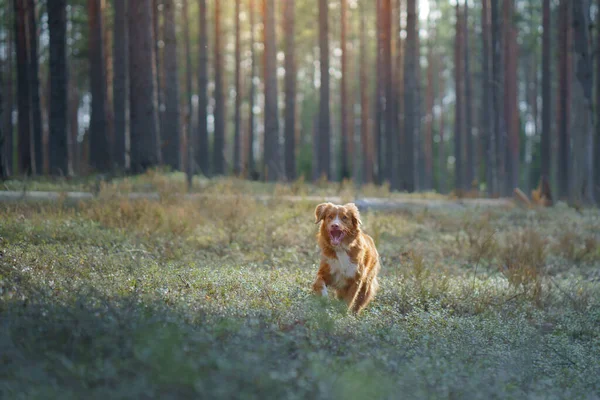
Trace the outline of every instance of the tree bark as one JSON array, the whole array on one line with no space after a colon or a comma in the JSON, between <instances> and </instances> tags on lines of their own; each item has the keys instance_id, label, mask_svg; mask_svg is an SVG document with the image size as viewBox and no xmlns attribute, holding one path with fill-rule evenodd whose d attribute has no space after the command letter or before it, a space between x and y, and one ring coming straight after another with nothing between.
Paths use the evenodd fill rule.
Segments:
<instances>
[{"instance_id":1,"label":"tree bark","mask_svg":"<svg viewBox=\"0 0 600 400\"><path fill-rule=\"evenodd\" d=\"M68 174L68 139L67 128L68 92L66 40L66 0L56 0L48 4L48 22L50 38L50 59L49 63L50 73L50 133L49 137L50 159L50 174L64 176Z\"/></svg>"},{"instance_id":2,"label":"tree bark","mask_svg":"<svg viewBox=\"0 0 600 400\"><path fill-rule=\"evenodd\" d=\"M542 49L542 121L541 144L541 180L544 176L550 180L551 176L551 148L552 126L551 117L552 113L551 84L551 28L550 5L550 0L543 0L543 26Z\"/></svg>"},{"instance_id":3,"label":"tree bark","mask_svg":"<svg viewBox=\"0 0 600 400\"><path fill-rule=\"evenodd\" d=\"M127 104L128 82L127 77L128 71L127 67L128 53L127 16L127 0L113 0L114 14L113 55L113 97L114 131L115 135L114 140L113 157L117 168L123 170L126 166L126 145L128 133L127 128L127 113L128 109Z\"/></svg>"},{"instance_id":4,"label":"tree bark","mask_svg":"<svg viewBox=\"0 0 600 400\"><path fill-rule=\"evenodd\" d=\"M208 104L208 50L207 19L207 13L206 0L199 0L199 10L198 67L198 116L197 120L198 126L198 143L195 154L196 161L198 164L202 173L206 176L211 176L210 166L208 132L207 128L208 118L207 110Z\"/></svg>"},{"instance_id":5,"label":"tree bark","mask_svg":"<svg viewBox=\"0 0 600 400\"><path fill-rule=\"evenodd\" d=\"M285 43L286 48L285 59L285 138L285 168L286 178L291 181L296 179L295 135L296 131L296 79L295 56L295 40L294 36L295 22L295 0L286 0L285 5ZM342 0L343 4L346 0Z\"/></svg>"},{"instance_id":6,"label":"tree bark","mask_svg":"<svg viewBox=\"0 0 600 400\"><path fill-rule=\"evenodd\" d=\"M401 184L397 166L397 156L396 152L399 148L395 145L397 140L396 131L396 110L394 97L395 93L393 74L392 41L391 37L392 31L392 14L393 12L391 0L383 0L382 5L382 32L381 32L383 44L383 82L385 89L385 107L384 111L385 129L385 172L383 177L390 182L390 185L393 190L401 190Z\"/></svg>"},{"instance_id":7,"label":"tree bark","mask_svg":"<svg viewBox=\"0 0 600 400\"><path fill-rule=\"evenodd\" d=\"M560 23L559 38L559 88L558 101L559 101L557 117L558 117L558 164L557 169L558 193L558 197L562 199L567 199L569 195L569 179L571 167L570 152L570 139L569 135L570 119L571 89L571 62L570 51L572 32L570 28L570 9L568 0L561 0L559 7Z\"/></svg>"},{"instance_id":8,"label":"tree bark","mask_svg":"<svg viewBox=\"0 0 600 400\"><path fill-rule=\"evenodd\" d=\"M504 111L508 143L506 155L506 183L505 194L512 193L513 190L519 186L519 135L520 137L517 83L517 44L516 31L513 23L514 13L514 0L504 0L503 5L504 63L505 78L504 93Z\"/></svg>"},{"instance_id":9,"label":"tree bark","mask_svg":"<svg viewBox=\"0 0 600 400\"><path fill-rule=\"evenodd\" d=\"M20 0L27 1L27 26L29 42L28 45L29 56L28 60L29 64L29 75L31 112L31 125L33 141L32 146L34 155L33 162L33 173L41 175L43 172L43 154L42 131L42 122L40 96L39 61L38 46L38 42L39 34L37 26L37 12L36 7L37 5L35 0Z\"/></svg>"},{"instance_id":10,"label":"tree bark","mask_svg":"<svg viewBox=\"0 0 600 400\"><path fill-rule=\"evenodd\" d=\"M215 84L214 95L215 99L214 118L214 127L215 125L213 148L213 173L216 175L224 175L226 171L225 146L225 104L223 66L222 39L223 37L221 27L221 0L215 0L215 22L214 26L215 32L214 66L215 76Z\"/></svg>"},{"instance_id":11,"label":"tree bark","mask_svg":"<svg viewBox=\"0 0 600 400\"><path fill-rule=\"evenodd\" d=\"M581 131L577 133L581 138L582 147L579 149L581 152L580 156L583 167L581 183L584 186L577 188L578 193L581 193L586 204L595 205L594 170L594 126L593 81L594 75L592 54L590 45L591 41L590 34L590 19L589 15L590 7L588 0L573 0L571 4L572 6L572 24L574 35L574 49L577 55L576 75L583 93L585 108L583 112L587 122L585 131Z\"/></svg>"},{"instance_id":12,"label":"tree bark","mask_svg":"<svg viewBox=\"0 0 600 400\"><path fill-rule=\"evenodd\" d=\"M368 90L369 86L368 81L368 55L366 41L366 14L363 9L361 13L360 46L360 74L361 96L361 137L362 157L363 162L362 171L362 179L363 183L369 184L373 182L373 170L372 143L369 126L369 105Z\"/></svg>"},{"instance_id":13,"label":"tree bark","mask_svg":"<svg viewBox=\"0 0 600 400\"><path fill-rule=\"evenodd\" d=\"M177 171L180 167L180 159L181 155L180 146L181 133L180 124L178 56L177 47L177 40L175 24L175 4L174 0L163 0L164 56L165 92L164 91L165 107L161 135L163 151L163 159L165 164Z\"/></svg>"},{"instance_id":14,"label":"tree bark","mask_svg":"<svg viewBox=\"0 0 600 400\"><path fill-rule=\"evenodd\" d=\"M418 62L417 55L417 28L416 21L417 17L416 12L416 0L407 0L407 27L405 59L404 82L404 92L405 138L405 153L407 173L405 189L411 192L415 190L415 177L417 169L415 157L415 140L417 123L416 119L418 115L416 111L417 107L417 99L416 95L417 85L417 70L416 63Z\"/></svg>"},{"instance_id":15,"label":"tree bark","mask_svg":"<svg viewBox=\"0 0 600 400\"><path fill-rule=\"evenodd\" d=\"M331 181L330 156L330 88L329 65L329 43L328 36L329 32L328 15L328 0L319 0L319 33L320 65L321 78L320 89L320 106L318 136L318 172L320 178L324 176Z\"/></svg>"},{"instance_id":16,"label":"tree bark","mask_svg":"<svg viewBox=\"0 0 600 400\"><path fill-rule=\"evenodd\" d=\"M197 145L197 141L192 126L192 112L193 108L192 103L192 98L193 94L192 89L192 72L191 51L191 47L189 29L189 21L188 0L182 0L182 13L184 32L184 45L186 65L186 76L185 80L186 84L186 104L187 110L185 120L185 135L187 142L186 163L182 167L186 172L188 186L188 190L191 190L192 186L192 181L195 170L194 156L195 152L194 150Z\"/></svg>"},{"instance_id":17,"label":"tree bark","mask_svg":"<svg viewBox=\"0 0 600 400\"><path fill-rule=\"evenodd\" d=\"M235 0L235 91L236 95L235 102L234 131L234 166L234 175L240 175L242 170L241 157L241 106L242 102L241 83L241 57L240 18L240 0Z\"/></svg>"},{"instance_id":18,"label":"tree bark","mask_svg":"<svg viewBox=\"0 0 600 400\"><path fill-rule=\"evenodd\" d=\"M430 31L428 51L427 74L427 83L425 100L426 110L424 137L424 162L425 166L422 187L423 190L428 190L432 189L433 177L433 132L434 110L435 99L434 96L434 82L435 78L434 61L434 52L435 34L431 31Z\"/></svg>"},{"instance_id":19,"label":"tree bark","mask_svg":"<svg viewBox=\"0 0 600 400\"><path fill-rule=\"evenodd\" d=\"M4 164L4 172L7 176L11 176L13 171L13 145L14 133L12 115L14 105L13 80L13 46L14 34L11 28L13 12L12 7L8 6L6 9L6 54L7 54L4 72L5 74L5 85L2 89L4 94L4 112L3 117L0 121L2 124L2 130L4 137L4 152L3 156Z\"/></svg>"},{"instance_id":20,"label":"tree bark","mask_svg":"<svg viewBox=\"0 0 600 400\"><path fill-rule=\"evenodd\" d=\"M105 172L109 170L110 166L107 131L106 110L107 97L106 90L106 72L104 56L103 35L102 0L88 0L89 39L90 89L92 98L91 107L90 130L89 129L91 150L90 155L90 166L95 170L101 172Z\"/></svg>"},{"instance_id":21,"label":"tree bark","mask_svg":"<svg viewBox=\"0 0 600 400\"><path fill-rule=\"evenodd\" d=\"M382 10L382 2L385 0L376 0L375 4L376 22L376 63L375 70L376 76L375 93L373 97L374 105L374 126L373 139L375 143L374 149L377 167L375 180L377 184L382 184L385 179L385 168L383 148L383 126L382 121L384 116L383 105L384 78L383 57L384 44L382 38L383 21Z\"/></svg>"},{"instance_id":22,"label":"tree bark","mask_svg":"<svg viewBox=\"0 0 600 400\"><path fill-rule=\"evenodd\" d=\"M444 105L445 87L444 77L441 73L439 76L439 85L438 89L439 95L439 106L440 110L439 127L438 161L438 191L441 193L447 193L447 163L445 139L445 109ZM437 64L440 64L439 58L436 57ZM439 71L439 67L435 69Z\"/></svg>"},{"instance_id":23,"label":"tree bark","mask_svg":"<svg viewBox=\"0 0 600 400\"><path fill-rule=\"evenodd\" d=\"M465 96L464 100L465 112L465 122L466 156L466 165L464 187L465 190L470 190L476 179L475 149L473 136L472 101L472 87L470 65L469 21L468 15L469 9L468 0L465 0L464 9L463 34L464 44L464 76Z\"/></svg>"},{"instance_id":24,"label":"tree bark","mask_svg":"<svg viewBox=\"0 0 600 400\"><path fill-rule=\"evenodd\" d=\"M15 35L16 57L17 79L17 96L18 118L18 157L19 173L29 175L33 173L33 167L31 137L31 105L29 74L29 44L27 26L27 8L25 3L21 0L13 0L15 15Z\"/></svg>"},{"instance_id":25,"label":"tree bark","mask_svg":"<svg viewBox=\"0 0 600 400\"><path fill-rule=\"evenodd\" d=\"M157 92L154 66L155 67L153 50L152 11L149 3L141 0L130 0L128 17L129 35L130 124L131 138L131 170L135 173L141 173L158 164L160 160L158 148L159 137L157 107Z\"/></svg>"},{"instance_id":26,"label":"tree bark","mask_svg":"<svg viewBox=\"0 0 600 400\"><path fill-rule=\"evenodd\" d=\"M594 149L595 159L595 168L594 172L596 196L600 196L600 117L596 116L596 132ZM596 60L596 106L600 114L600 20L597 16L597 25L596 52L595 56ZM597 9L600 10L600 0L597 1Z\"/></svg>"},{"instance_id":27,"label":"tree bark","mask_svg":"<svg viewBox=\"0 0 600 400\"><path fill-rule=\"evenodd\" d=\"M464 80L463 76L464 68L464 55L463 48L464 42L462 28L462 21L459 4L457 2L456 9L456 32L455 55L455 90L456 94L455 109L454 155L455 161L455 190L462 191L466 188L465 181L465 173L463 161L464 153L463 155L464 117L463 103L464 99Z\"/></svg>"},{"instance_id":28,"label":"tree bark","mask_svg":"<svg viewBox=\"0 0 600 400\"><path fill-rule=\"evenodd\" d=\"M504 81L502 65L501 31L499 17L498 0L491 0L490 6L491 18L491 24L492 64L492 106L495 141L495 148L496 152L494 156L495 162L495 168L497 172L497 194L505 194L506 187L505 180L505 158L506 154L505 139L505 129L503 117L502 96Z\"/></svg>"},{"instance_id":29,"label":"tree bark","mask_svg":"<svg viewBox=\"0 0 600 400\"><path fill-rule=\"evenodd\" d=\"M162 0L152 0L152 29L153 51L154 57L153 61L155 65L154 68L154 75L157 100L157 120L158 122L157 131L162 133L164 118L164 108L163 73L163 66L161 62L163 59L159 45L162 39L161 31L162 32L161 26L159 5L162 3ZM160 153L161 151L161 162L162 160L162 140L157 143Z\"/></svg>"},{"instance_id":30,"label":"tree bark","mask_svg":"<svg viewBox=\"0 0 600 400\"><path fill-rule=\"evenodd\" d=\"M496 153L496 142L494 132L494 125L492 117L494 114L492 107L492 94L494 91L494 85L490 65L491 54L490 53L490 23L489 0L482 0L482 57L482 111L481 118L482 136L485 137L486 145L486 179L488 196L492 196L498 191L497 178Z\"/></svg>"},{"instance_id":31,"label":"tree bark","mask_svg":"<svg viewBox=\"0 0 600 400\"><path fill-rule=\"evenodd\" d=\"M254 0L249 0L250 28L251 70L250 78L249 101L248 135L247 141L248 145L248 152L246 172L251 177L255 176L256 172L254 152L254 146L255 118L254 114L256 85L254 80L256 76L255 25L255 5Z\"/></svg>"}]
</instances>

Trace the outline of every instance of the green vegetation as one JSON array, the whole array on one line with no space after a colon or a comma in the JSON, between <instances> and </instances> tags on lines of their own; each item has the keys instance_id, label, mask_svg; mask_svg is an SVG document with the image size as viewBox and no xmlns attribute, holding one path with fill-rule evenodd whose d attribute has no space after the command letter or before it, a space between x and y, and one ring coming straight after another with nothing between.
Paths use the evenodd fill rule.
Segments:
<instances>
[{"instance_id":1,"label":"green vegetation","mask_svg":"<svg viewBox=\"0 0 600 400\"><path fill-rule=\"evenodd\" d=\"M318 263L312 202L253 201L231 182L219 190L232 196L191 201L164 195L160 201L128 201L107 196L72 207L65 204L0 204L0 397L13 399L80 398L390 398L438 398L594 398L600 391L600 211L577 211L561 206L540 210L464 211L364 212L364 229L375 238L383 261L380 296L357 318L346 314L342 303L313 297L309 290Z\"/></svg>"}]
</instances>

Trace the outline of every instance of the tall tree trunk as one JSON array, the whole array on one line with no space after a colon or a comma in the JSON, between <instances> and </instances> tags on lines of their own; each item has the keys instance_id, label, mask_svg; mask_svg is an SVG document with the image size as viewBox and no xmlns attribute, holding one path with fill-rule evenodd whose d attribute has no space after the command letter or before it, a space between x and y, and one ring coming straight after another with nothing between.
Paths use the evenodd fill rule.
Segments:
<instances>
[{"instance_id":1,"label":"tall tree trunk","mask_svg":"<svg viewBox=\"0 0 600 400\"><path fill-rule=\"evenodd\" d=\"M591 24L589 15L590 7L588 0L573 0L571 4L572 6L572 24L574 35L574 49L577 55L577 61L576 74L583 93L585 108L582 112L586 120L586 129L577 133L581 138L582 145L578 150L579 156L583 167L581 172L583 175L581 181L582 187L577 187L577 192L583 196L583 200L588 204L595 204L594 171L594 130L593 77L594 79L592 52L591 51L590 24Z\"/></svg>"},{"instance_id":2,"label":"tall tree trunk","mask_svg":"<svg viewBox=\"0 0 600 400\"><path fill-rule=\"evenodd\" d=\"M438 191L441 193L447 193L447 163L445 139L445 109L444 105L445 89L445 83L443 75L439 74L439 86L438 90L439 94L439 107L440 111L439 128L438 160ZM441 63L436 56L436 62L439 66ZM439 71L439 67L435 69Z\"/></svg>"},{"instance_id":3,"label":"tall tree trunk","mask_svg":"<svg viewBox=\"0 0 600 400\"><path fill-rule=\"evenodd\" d=\"M385 171L384 178L390 182L390 185L393 190L401 190L400 184L399 171L396 165L398 156L395 154L398 146L395 146L397 138L395 125L396 119L396 110L394 98L394 88L392 68L393 64L392 53L392 41L391 37L392 29L392 14L393 12L391 0L383 0L382 5L382 30L381 32L383 44L383 79L385 90L385 140Z\"/></svg>"},{"instance_id":4,"label":"tall tree trunk","mask_svg":"<svg viewBox=\"0 0 600 400\"><path fill-rule=\"evenodd\" d=\"M193 109L192 102L193 91L192 86L192 72L191 51L191 47L189 29L189 21L188 0L183 0L182 5L182 15L184 31L184 45L186 64L186 109L187 109L185 121L185 136L187 140L187 146L186 163L182 167L186 172L188 186L188 190L192 190L192 181L195 168L194 156L195 152L194 150L197 145L197 141L192 126L192 113Z\"/></svg>"},{"instance_id":5,"label":"tall tree trunk","mask_svg":"<svg viewBox=\"0 0 600 400\"><path fill-rule=\"evenodd\" d=\"M124 169L126 165L127 119L127 95L128 91L127 68L128 51L127 18L127 0L113 0L114 14L113 55L113 97L114 131L115 135L114 139L113 158L118 169Z\"/></svg>"},{"instance_id":6,"label":"tall tree trunk","mask_svg":"<svg viewBox=\"0 0 600 400\"><path fill-rule=\"evenodd\" d=\"M224 87L222 43L221 16L221 0L215 0L215 22L214 26L215 32L214 66L215 76L215 86L214 93L215 101L214 116L215 126L213 148L213 173L217 175L222 175L226 173L225 146L225 102Z\"/></svg>"},{"instance_id":7,"label":"tall tree trunk","mask_svg":"<svg viewBox=\"0 0 600 400\"><path fill-rule=\"evenodd\" d=\"M158 164L160 160L158 149L159 132L158 130L157 95L153 53L152 11L151 6L148 2L140 0L130 0L128 17L129 35L130 126L131 136L131 170L135 173L140 173Z\"/></svg>"},{"instance_id":8,"label":"tall tree trunk","mask_svg":"<svg viewBox=\"0 0 600 400\"><path fill-rule=\"evenodd\" d=\"M210 176L211 172L210 168L209 149L208 131L207 127L208 119L207 109L208 105L208 56L207 13L206 0L199 0L199 9L198 68L198 116L197 120L198 126L198 134L197 132L198 142L195 157L202 173L206 176Z\"/></svg>"},{"instance_id":9,"label":"tall tree trunk","mask_svg":"<svg viewBox=\"0 0 600 400\"><path fill-rule=\"evenodd\" d=\"M163 143L163 161L174 170L180 169L180 136L181 134L180 123L178 57L177 46L177 40L175 24L175 5L174 0L163 0L164 52L165 92L165 110L161 134L161 138Z\"/></svg>"},{"instance_id":10,"label":"tall tree trunk","mask_svg":"<svg viewBox=\"0 0 600 400\"><path fill-rule=\"evenodd\" d=\"M456 39L455 48L455 90L456 94L455 109L454 154L455 162L455 189L462 192L466 187L465 183L464 156L463 152L464 122L464 112L463 108L464 96L464 56L463 47L464 43L463 34L463 27L459 4L457 2L456 9Z\"/></svg>"},{"instance_id":11,"label":"tall tree trunk","mask_svg":"<svg viewBox=\"0 0 600 400\"><path fill-rule=\"evenodd\" d=\"M350 173L348 148L350 140L348 134L348 104L349 100L347 95L348 91L347 82L348 77L347 52L347 5L348 7L347 0L340 0L341 6L341 35L340 39L341 59L341 69L342 75L340 84L341 128L340 137L341 135L341 146L340 150L341 156L341 178L345 179L349 177Z\"/></svg>"},{"instance_id":12,"label":"tall tree trunk","mask_svg":"<svg viewBox=\"0 0 600 400\"><path fill-rule=\"evenodd\" d=\"M416 95L417 85L417 70L416 63L418 62L417 55L417 29L416 0L407 0L407 27L405 59L404 82L404 104L405 126L405 148L406 166L408 171L406 185L406 189L410 192L415 191L415 178L417 167L415 160L415 141L417 122L417 103L418 99Z\"/></svg>"},{"instance_id":13,"label":"tall tree trunk","mask_svg":"<svg viewBox=\"0 0 600 400\"><path fill-rule=\"evenodd\" d=\"M254 0L249 0L250 26L251 71L250 77L249 102L248 134L247 143L248 143L247 174L252 178L256 173L254 150L254 146L255 118L254 114L256 85L254 80L256 76L255 26L255 5Z\"/></svg>"},{"instance_id":14,"label":"tall tree trunk","mask_svg":"<svg viewBox=\"0 0 600 400\"><path fill-rule=\"evenodd\" d=\"M559 7L560 22L559 41L559 91L558 98L559 102L558 119L558 162L557 175L559 198L566 199L569 195L569 179L571 167L570 152L570 137L569 133L570 121L571 87L571 63L570 50L572 34L570 27L570 9L568 0L561 0Z\"/></svg>"},{"instance_id":15,"label":"tall tree trunk","mask_svg":"<svg viewBox=\"0 0 600 400\"><path fill-rule=\"evenodd\" d=\"M110 0L102 0L101 5L103 32L103 39L104 61L105 74L106 102L105 108L106 112L106 131L108 147L107 146L107 151L109 163L109 167L111 170L115 168L112 151L114 147L114 118L113 109L114 105L113 100L113 92L112 90L114 81L113 68L113 53L112 55L113 32L110 28L110 24L105 24L105 19L109 12L107 3Z\"/></svg>"},{"instance_id":16,"label":"tall tree trunk","mask_svg":"<svg viewBox=\"0 0 600 400\"><path fill-rule=\"evenodd\" d=\"M19 173L28 175L33 173L32 147L31 144L31 105L29 74L29 61L28 63L29 44L27 26L27 7L23 0L13 0L15 15L15 35L16 57L17 81L18 131L18 151L19 157L18 161Z\"/></svg>"},{"instance_id":17,"label":"tall tree trunk","mask_svg":"<svg viewBox=\"0 0 600 400\"><path fill-rule=\"evenodd\" d=\"M368 79L368 57L366 41L366 14L363 9L361 13L360 46L360 74L361 96L361 143L363 164L362 169L362 179L364 183L369 184L373 182L373 169L372 146L373 142L369 131L369 105L368 90L369 86Z\"/></svg>"},{"instance_id":18,"label":"tall tree trunk","mask_svg":"<svg viewBox=\"0 0 600 400\"><path fill-rule=\"evenodd\" d=\"M482 30L482 96L481 133L485 140L486 164L485 162L486 174L486 183L488 196L493 196L497 191L496 147L494 131L494 124L492 118L494 114L492 107L492 94L494 90L494 85L490 65L491 54L490 51L490 19L489 4L490 0L482 0L482 14L481 18Z\"/></svg>"},{"instance_id":19,"label":"tall tree trunk","mask_svg":"<svg viewBox=\"0 0 600 400\"><path fill-rule=\"evenodd\" d=\"M285 68L285 144L285 168L286 178L291 181L296 179L295 137L296 125L295 121L296 115L296 79L295 56L295 40L294 36L295 22L295 0L286 0L285 5L285 35L286 39Z\"/></svg>"},{"instance_id":20,"label":"tall tree trunk","mask_svg":"<svg viewBox=\"0 0 600 400\"><path fill-rule=\"evenodd\" d=\"M551 175L551 139L552 127L551 116L552 112L551 85L551 33L550 0L543 0L543 28L542 51L542 121L541 144L541 176L550 179Z\"/></svg>"},{"instance_id":21,"label":"tall tree trunk","mask_svg":"<svg viewBox=\"0 0 600 400\"><path fill-rule=\"evenodd\" d=\"M162 0L152 0L152 28L154 63L154 75L157 100L157 104L158 132L162 133L164 118L164 108L163 73L163 66L161 62L165 58L161 57L162 53L159 44L162 40L160 13L160 5L162 4ZM162 154L162 142L161 140L158 144L159 148ZM161 153L161 162L162 160L162 155Z\"/></svg>"},{"instance_id":22,"label":"tall tree trunk","mask_svg":"<svg viewBox=\"0 0 600 400\"><path fill-rule=\"evenodd\" d=\"M433 173L433 132L434 110L435 99L434 96L434 82L435 78L434 51L435 35L431 30L428 41L427 83L425 100L426 108L426 112L424 136L424 161L425 167L422 188L424 190L428 190L432 189Z\"/></svg>"},{"instance_id":23,"label":"tall tree trunk","mask_svg":"<svg viewBox=\"0 0 600 400\"><path fill-rule=\"evenodd\" d=\"M513 23L514 13L514 0L505 0L503 4L504 18L503 24L504 36L504 56L505 74L504 109L508 140L506 164L506 185L505 194L511 193L513 189L519 186L519 150L520 146L519 141L520 134L519 123L518 97L517 86L517 45L516 30Z\"/></svg>"},{"instance_id":24,"label":"tall tree trunk","mask_svg":"<svg viewBox=\"0 0 600 400\"><path fill-rule=\"evenodd\" d=\"M67 126L68 94L66 39L66 0L56 0L48 4L48 22L50 37L50 95L51 99L50 106L50 133L49 137L50 149L50 175L68 175L68 141Z\"/></svg>"},{"instance_id":25,"label":"tall tree trunk","mask_svg":"<svg viewBox=\"0 0 600 400\"><path fill-rule=\"evenodd\" d=\"M38 42L39 34L37 26L37 13L35 0L22 0L27 2L27 24L29 43L28 49L29 53L29 74L31 113L31 125L33 140L33 151L34 155L33 164L33 172L41 175L43 172L43 154L42 131L42 122L40 98L39 58L38 51Z\"/></svg>"},{"instance_id":26,"label":"tall tree trunk","mask_svg":"<svg viewBox=\"0 0 600 400\"><path fill-rule=\"evenodd\" d=\"M465 112L465 126L466 152L466 167L465 174L464 189L470 190L476 179L475 149L473 136L472 101L472 80L470 68L469 20L468 15L469 9L468 0L465 0L464 9L463 34L464 58L464 76L465 96L464 100Z\"/></svg>"},{"instance_id":27,"label":"tall tree trunk","mask_svg":"<svg viewBox=\"0 0 600 400\"><path fill-rule=\"evenodd\" d=\"M241 159L241 106L242 102L241 81L241 39L240 34L241 30L240 11L240 0L236 0L235 3L235 91L236 95L235 102L234 131L234 174L239 176L242 170Z\"/></svg>"},{"instance_id":28,"label":"tall tree trunk","mask_svg":"<svg viewBox=\"0 0 600 400\"><path fill-rule=\"evenodd\" d=\"M5 76L5 85L2 89L4 94L3 99L5 100L3 117L0 121L2 125L2 132L4 136L4 152L3 156L4 164L4 172L7 176L11 176L13 171L13 144L14 132L12 118L14 94L13 91L13 41L14 36L12 26L13 22L11 18L13 14L12 7L8 6L5 11L6 19L5 23L6 29L6 54L7 56L4 70Z\"/></svg>"},{"instance_id":29,"label":"tall tree trunk","mask_svg":"<svg viewBox=\"0 0 600 400\"><path fill-rule=\"evenodd\" d=\"M383 54L384 46L382 38L383 21L382 4L383 0L376 0L375 4L376 22L376 73L375 93L373 97L374 105L374 139L375 145L374 149L377 162L376 183L381 185L385 179L385 170L383 148L383 126L382 121L384 116L383 107L384 74L383 61Z\"/></svg>"},{"instance_id":30,"label":"tall tree trunk","mask_svg":"<svg viewBox=\"0 0 600 400\"><path fill-rule=\"evenodd\" d=\"M329 65L329 43L328 36L329 32L328 15L328 0L319 0L319 36L321 81L320 90L320 110L319 115L318 144L318 171L319 177L325 176L327 179L331 179L330 158L330 88Z\"/></svg>"},{"instance_id":31,"label":"tall tree trunk","mask_svg":"<svg viewBox=\"0 0 600 400\"><path fill-rule=\"evenodd\" d=\"M4 124L0 124L0 181L2 181L7 177L5 156L6 132L4 132ZM4 86L3 71L0 67L0 121L4 121L4 116L7 111L4 107L5 106L4 101L3 94ZM1 62L0 66L2 66Z\"/></svg>"},{"instance_id":32,"label":"tall tree trunk","mask_svg":"<svg viewBox=\"0 0 600 400\"><path fill-rule=\"evenodd\" d=\"M103 172L108 171L110 166L106 119L106 72L104 60L103 31L102 4L103 0L88 0L89 38L90 88L92 97L90 127L90 146L92 150L90 153L90 166L97 171Z\"/></svg>"},{"instance_id":33,"label":"tall tree trunk","mask_svg":"<svg viewBox=\"0 0 600 400\"><path fill-rule=\"evenodd\" d=\"M279 141L278 97L276 55L277 51L276 44L275 0L263 0L264 36L264 79L265 91L264 122L265 126L264 139L264 167L263 176L266 181L274 181L283 178L284 173L280 159L281 155Z\"/></svg>"},{"instance_id":34,"label":"tall tree trunk","mask_svg":"<svg viewBox=\"0 0 600 400\"><path fill-rule=\"evenodd\" d=\"M503 118L502 95L504 80L503 76L502 61L501 31L500 26L498 4L498 0L491 0L490 6L491 18L491 25L492 65L492 94L492 106L494 131L495 147L496 152L494 156L495 162L495 169L497 172L497 190L500 195L505 193L505 157L506 153L505 144L505 130Z\"/></svg>"},{"instance_id":35,"label":"tall tree trunk","mask_svg":"<svg viewBox=\"0 0 600 400\"><path fill-rule=\"evenodd\" d=\"M397 13L394 19L398 22L398 30L396 34L396 67L395 74L396 84L394 85L396 89L395 94L396 103L395 105L396 119L395 123L398 131L398 136L395 141L396 153L398 158L397 167L400 173L400 189L405 190L411 174L412 170L408 167L406 157L406 133L404 129L404 88L405 82L404 78L405 48L405 39L402 38L406 28L402 26L402 14L405 9L405 0L397 0Z\"/></svg>"}]
</instances>

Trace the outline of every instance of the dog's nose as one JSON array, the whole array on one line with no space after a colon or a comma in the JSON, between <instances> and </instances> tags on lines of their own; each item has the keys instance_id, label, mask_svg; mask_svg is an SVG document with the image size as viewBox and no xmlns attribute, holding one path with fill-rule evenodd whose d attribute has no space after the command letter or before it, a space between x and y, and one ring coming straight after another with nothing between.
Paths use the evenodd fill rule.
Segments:
<instances>
[{"instance_id":1,"label":"dog's nose","mask_svg":"<svg viewBox=\"0 0 600 400\"><path fill-rule=\"evenodd\" d=\"M333 223L331 226L331 228L335 229L339 229L340 226L336 223Z\"/></svg>"}]
</instances>

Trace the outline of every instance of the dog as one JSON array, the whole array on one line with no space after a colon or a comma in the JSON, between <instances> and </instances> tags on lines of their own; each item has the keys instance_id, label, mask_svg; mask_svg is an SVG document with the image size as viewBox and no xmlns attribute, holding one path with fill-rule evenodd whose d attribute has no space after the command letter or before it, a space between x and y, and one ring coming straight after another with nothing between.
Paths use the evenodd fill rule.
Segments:
<instances>
[{"instance_id":1,"label":"dog","mask_svg":"<svg viewBox=\"0 0 600 400\"><path fill-rule=\"evenodd\" d=\"M321 250L320 266L312 287L314 294L328 297L328 288L333 289L337 298L345 301L348 307L348 311L357 315L372 301L379 288L377 277L380 269L379 255L374 242L372 238L361 230L361 221L359 211L355 204L351 203L342 206L331 203L321 203L315 209L316 224L322 223L317 235L318 244Z\"/></svg>"}]
</instances>

